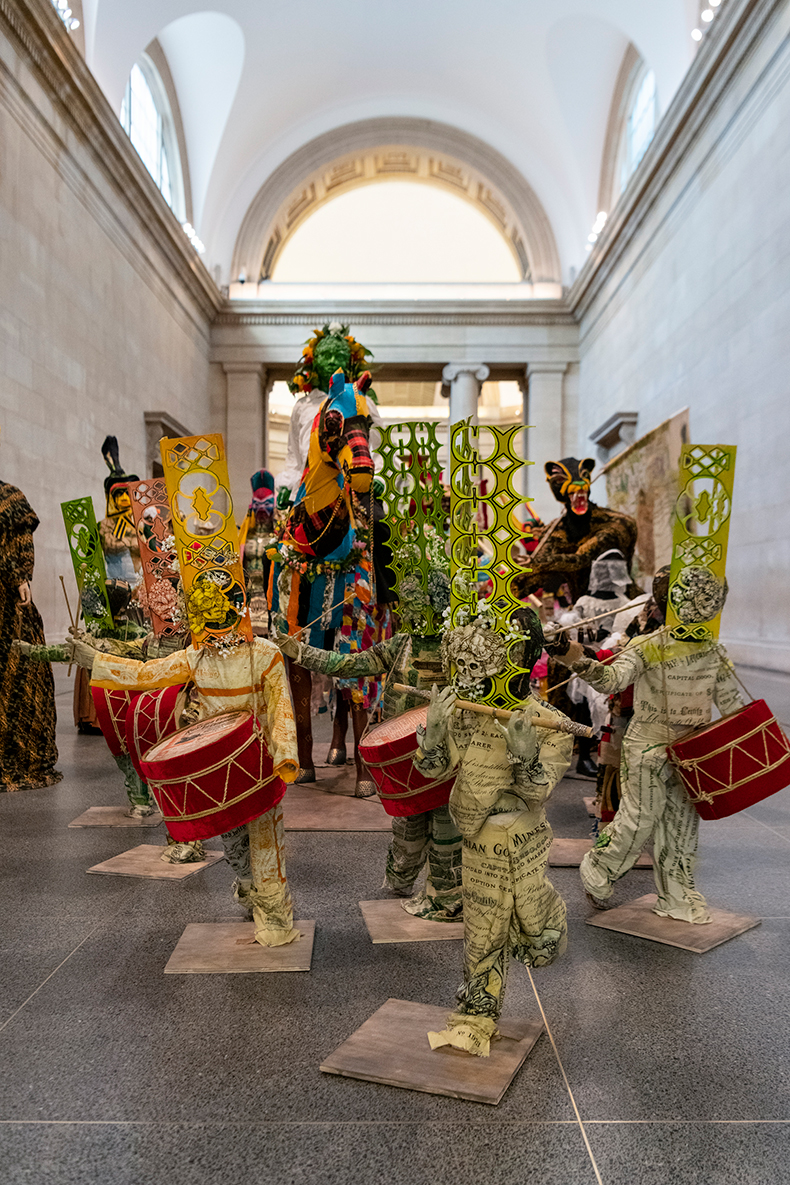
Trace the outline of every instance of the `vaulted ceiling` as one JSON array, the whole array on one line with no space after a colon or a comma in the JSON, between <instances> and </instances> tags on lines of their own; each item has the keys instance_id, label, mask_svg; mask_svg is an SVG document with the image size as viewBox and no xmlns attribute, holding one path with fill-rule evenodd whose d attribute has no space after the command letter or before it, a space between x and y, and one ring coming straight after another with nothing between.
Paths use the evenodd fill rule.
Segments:
<instances>
[{"instance_id":1,"label":"vaulted ceiling","mask_svg":"<svg viewBox=\"0 0 790 1185\"><path fill-rule=\"evenodd\" d=\"M158 38L167 57L179 99L188 153L196 227L207 248L206 263L219 263L227 277L244 217L267 182L307 145L343 127L370 120L426 120L482 142L524 179L526 189L533 191L551 226L564 278L583 263L586 237L596 216L602 153L615 81L629 41L656 73L660 110L667 108L691 60L694 44L689 36L699 9L696 0L480 0L337 0L332 6L318 0L213 0L211 12L197 11L192 0L83 0L87 60L114 109L118 111L131 66L152 39Z\"/></svg>"}]
</instances>

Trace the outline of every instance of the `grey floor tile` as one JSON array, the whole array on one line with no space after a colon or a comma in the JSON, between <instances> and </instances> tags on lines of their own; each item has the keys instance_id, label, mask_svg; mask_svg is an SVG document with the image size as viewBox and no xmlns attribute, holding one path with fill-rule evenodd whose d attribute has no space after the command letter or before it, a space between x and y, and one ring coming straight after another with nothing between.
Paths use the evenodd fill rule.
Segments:
<instances>
[{"instance_id":1,"label":"grey floor tile","mask_svg":"<svg viewBox=\"0 0 790 1185\"><path fill-rule=\"evenodd\" d=\"M194 1185L195 1181L271 1185L377 1185L391 1181L407 1181L412 1185L476 1185L481 1179L492 1185L522 1185L529 1179L544 1185L594 1185L595 1180L578 1126L523 1123L492 1126L476 1117L471 1123L449 1122L422 1124L375 1123L295 1124L267 1122L251 1127L199 1128L191 1126L15 1126L0 1130L4 1163L10 1171L9 1185L85 1185L86 1181L117 1185Z\"/></svg>"},{"instance_id":2,"label":"grey floor tile","mask_svg":"<svg viewBox=\"0 0 790 1185\"><path fill-rule=\"evenodd\" d=\"M788 1164L790 1160L790 1124L704 1124L691 1122L679 1124L664 1123L644 1124L587 1124L586 1131L605 1185L766 1185L783 1185L788 1179Z\"/></svg>"}]
</instances>

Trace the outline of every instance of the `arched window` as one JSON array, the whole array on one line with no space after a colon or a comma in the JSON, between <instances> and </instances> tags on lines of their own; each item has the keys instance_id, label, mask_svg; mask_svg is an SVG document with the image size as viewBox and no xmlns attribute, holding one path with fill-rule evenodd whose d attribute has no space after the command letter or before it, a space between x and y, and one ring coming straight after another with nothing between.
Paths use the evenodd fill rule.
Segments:
<instances>
[{"instance_id":1,"label":"arched window","mask_svg":"<svg viewBox=\"0 0 790 1185\"><path fill-rule=\"evenodd\" d=\"M657 99L655 73L642 66L632 85L623 138L619 176L619 185L620 193L624 190L631 176L639 164L653 138L657 122Z\"/></svg>"},{"instance_id":2,"label":"arched window","mask_svg":"<svg viewBox=\"0 0 790 1185\"><path fill-rule=\"evenodd\" d=\"M184 190L178 145L172 113L163 82L151 59L145 53L132 68L121 107L120 120L135 149L177 218L183 222L185 218Z\"/></svg>"}]
</instances>

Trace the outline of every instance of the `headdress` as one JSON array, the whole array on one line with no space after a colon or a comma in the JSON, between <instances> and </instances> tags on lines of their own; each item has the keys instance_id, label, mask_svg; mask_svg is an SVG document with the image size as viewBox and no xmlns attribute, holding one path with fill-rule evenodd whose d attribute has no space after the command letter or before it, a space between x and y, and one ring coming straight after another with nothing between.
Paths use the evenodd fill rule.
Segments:
<instances>
[{"instance_id":1,"label":"headdress","mask_svg":"<svg viewBox=\"0 0 790 1185\"><path fill-rule=\"evenodd\" d=\"M305 344L301 358L294 375L289 384L290 391L297 395L305 394L315 388L327 391L329 379L338 369L342 369L348 382L353 383L361 379L367 367L366 359L372 357L372 353L348 333L349 326L333 322L324 324ZM368 389L368 396L376 399L373 391Z\"/></svg>"},{"instance_id":2,"label":"headdress","mask_svg":"<svg viewBox=\"0 0 790 1185\"><path fill-rule=\"evenodd\" d=\"M442 472L438 457L440 447L434 422L414 422L380 429L381 441L376 450L382 458L382 500L386 508L390 535L388 543L392 553L390 566L399 603L398 611L403 631L424 636L439 635L444 623L443 612L449 604L450 568L447 535L447 513L443 506Z\"/></svg>"},{"instance_id":3,"label":"headdress","mask_svg":"<svg viewBox=\"0 0 790 1185\"><path fill-rule=\"evenodd\" d=\"M120 464L117 438L113 436L106 436L102 446L102 454L111 474L105 479L104 484L107 516L114 519L113 534L116 538L121 539L130 532L134 531L134 524L131 511L131 506L125 510L120 510L114 502L115 487L128 485L139 480L137 474L126 474Z\"/></svg>"},{"instance_id":4,"label":"headdress","mask_svg":"<svg viewBox=\"0 0 790 1185\"><path fill-rule=\"evenodd\" d=\"M483 459L479 450L478 428L469 420L453 425L450 432L451 485L451 597L442 649L449 663L454 662L454 652L473 651L481 663L481 680L471 694L467 688L465 696L496 707L511 708L526 697L530 672L543 649L542 629L537 615L518 600L512 590L512 578L522 570L513 562L513 549L523 533L514 513L523 500L516 486L525 462L515 452L516 438L523 429L520 425L505 429L486 427L492 441ZM478 509L482 502L488 507L490 527L486 537L495 554L486 572L493 586L489 596L481 598L478 591L477 529ZM486 495L478 493L483 470L486 478Z\"/></svg>"},{"instance_id":5,"label":"headdress","mask_svg":"<svg viewBox=\"0 0 790 1185\"><path fill-rule=\"evenodd\" d=\"M590 457L580 460L574 457L567 457L559 461L546 463L544 467L547 481L555 498L577 514L586 513L588 506L587 498L591 485L591 474L596 462Z\"/></svg>"}]
</instances>

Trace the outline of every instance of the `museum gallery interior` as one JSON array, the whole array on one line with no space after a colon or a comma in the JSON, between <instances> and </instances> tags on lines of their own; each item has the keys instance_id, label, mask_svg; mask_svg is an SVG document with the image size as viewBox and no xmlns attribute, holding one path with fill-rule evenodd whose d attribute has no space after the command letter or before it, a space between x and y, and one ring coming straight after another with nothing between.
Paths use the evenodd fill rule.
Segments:
<instances>
[{"instance_id":1,"label":"museum gallery interior","mask_svg":"<svg viewBox=\"0 0 790 1185\"><path fill-rule=\"evenodd\" d=\"M790 1179L790 670L788 441L790 437L790 0L491 0L487 3L275 0L0 0L0 1181L17 1185L782 1185Z\"/></svg>"}]
</instances>

